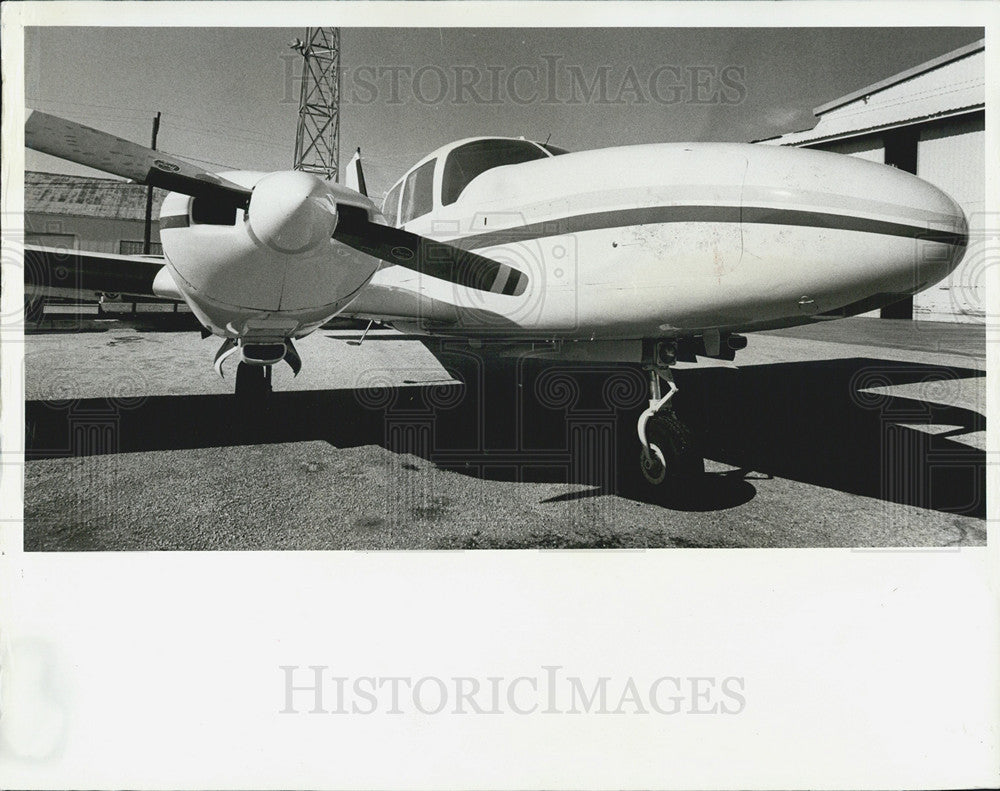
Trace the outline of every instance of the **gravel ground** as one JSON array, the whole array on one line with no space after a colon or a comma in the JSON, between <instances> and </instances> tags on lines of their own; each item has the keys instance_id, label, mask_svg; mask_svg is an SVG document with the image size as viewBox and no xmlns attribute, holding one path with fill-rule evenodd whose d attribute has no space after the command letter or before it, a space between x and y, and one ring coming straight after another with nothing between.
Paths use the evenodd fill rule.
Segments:
<instances>
[{"instance_id":1,"label":"gravel ground","mask_svg":"<svg viewBox=\"0 0 1000 791\"><path fill-rule=\"evenodd\" d=\"M634 421L645 397L634 369L618 371L618 389L603 387L614 368L520 368L512 360L488 365L464 351L436 359L421 343L379 330L357 347L357 331L321 331L299 344L305 371L294 381L286 368L275 371L276 396L267 415L246 415L233 407L230 378L219 380L210 367L216 343L189 332L138 332L118 324L99 332L37 334L26 338L27 447L24 545L27 550L619 548L666 547L944 547L985 544L985 365L973 329L941 331L948 344L933 346L926 323L915 340L894 327L891 345L861 345L878 324L832 323L823 339L757 334L734 365L680 365L678 407L696 434L707 460L704 481L668 495L648 491L638 483Z\"/></svg>"}]
</instances>

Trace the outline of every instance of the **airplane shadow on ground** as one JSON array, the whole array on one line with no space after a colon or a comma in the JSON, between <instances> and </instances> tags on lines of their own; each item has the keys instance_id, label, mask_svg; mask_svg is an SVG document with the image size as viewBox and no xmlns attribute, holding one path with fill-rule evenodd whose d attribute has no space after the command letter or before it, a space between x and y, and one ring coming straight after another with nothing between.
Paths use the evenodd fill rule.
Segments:
<instances>
[{"instance_id":1,"label":"airplane shadow on ground","mask_svg":"<svg viewBox=\"0 0 1000 791\"><path fill-rule=\"evenodd\" d=\"M855 494L945 512L985 518L985 453L951 439L952 435L985 429L985 418L975 411L940 404L961 379L984 376L980 370L861 358L764 365L738 369L694 368L677 371L677 410L692 430L706 458L732 466L732 471L707 473L699 483L668 494L649 489L640 478L635 421L646 400L645 377L636 366L586 366L506 360L487 362L470 354L442 358L445 366L466 384L276 393L263 413L238 409L230 395L160 396L131 400L28 401L27 408L26 459L318 440L340 447L375 445L427 459L442 469L501 481L577 483L590 487L550 498L552 502L613 494L681 510L717 510L741 505L756 495L753 478L781 477ZM914 398L886 394L876 388L917 384ZM952 427L936 435L908 427L920 424Z\"/></svg>"}]
</instances>

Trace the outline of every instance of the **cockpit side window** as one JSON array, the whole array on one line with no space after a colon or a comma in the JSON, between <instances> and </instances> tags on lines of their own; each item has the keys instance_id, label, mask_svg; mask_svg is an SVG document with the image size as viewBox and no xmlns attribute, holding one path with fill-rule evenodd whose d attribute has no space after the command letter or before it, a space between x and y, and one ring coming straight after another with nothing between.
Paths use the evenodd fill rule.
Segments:
<instances>
[{"instance_id":1,"label":"cockpit side window","mask_svg":"<svg viewBox=\"0 0 1000 791\"><path fill-rule=\"evenodd\" d=\"M428 213L433 209L433 177L436 160L430 160L414 170L406 177L403 188L401 215L399 219L400 224L404 224L413 219Z\"/></svg>"},{"instance_id":2,"label":"cockpit side window","mask_svg":"<svg viewBox=\"0 0 1000 791\"><path fill-rule=\"evenodd\" d=\"M547 158L547 154L532 142L521 140L488 139L469 142L452 150L448 155L443 172L441 201L443 205L454 203L468 184L479 175L493 168Z\"/></svg>"},{"instance_id":3,"label":"cockpit side window","mask_svg":"<svg viewBox=\"0 0 1000 791\"><path fill-rule=\"evenodd\" d=\"M396 226L398 222L399 210L399 198L403 183L401 182L392 188L386 197L382 208L382 212L386 219L388 224L392 226Z\"/></svg>"},{"instance_id":4,"label":"cockpit side window","mask_svg":"<svg viewBox=\"0 0 1000 791\"><path fill-rule=\"evenodd\" d=\"M537 143L551 153L554 157L555 156L571 153L569 151L560 147L547 143Z\"/></svg>"}]
</instances>

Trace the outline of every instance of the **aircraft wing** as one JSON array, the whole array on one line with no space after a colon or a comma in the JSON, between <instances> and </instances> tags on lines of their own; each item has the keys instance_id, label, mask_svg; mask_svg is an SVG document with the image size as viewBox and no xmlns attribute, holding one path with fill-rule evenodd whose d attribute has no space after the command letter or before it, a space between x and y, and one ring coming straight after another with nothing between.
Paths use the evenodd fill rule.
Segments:
<instances>
[{"instance_id":1,"label":"aircraft wing","mask_svg":"<svg viewBox=\"0 0 1000 791\"><path fill-rule=\"evenodd\" d=\"M154 291L154 281L164 267L164 259L160 256L128 256L31 245L24 245L25 294L33 297L54 296L93 299L100 294L117 294L145 298L165 298Z\"/></svg>"}]
</instances>

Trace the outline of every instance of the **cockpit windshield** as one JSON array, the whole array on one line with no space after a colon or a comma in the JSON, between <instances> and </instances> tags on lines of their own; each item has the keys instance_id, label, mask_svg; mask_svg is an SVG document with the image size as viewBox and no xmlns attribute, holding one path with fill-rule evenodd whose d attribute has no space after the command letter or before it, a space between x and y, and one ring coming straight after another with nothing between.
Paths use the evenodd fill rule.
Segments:
<instances>
[{"instance_id":1,"label":"cockpit windshield","mask_svg":"<svg viewBox=\"0 0 1000 791\"><path fill-rule=\"evenodd\" d=\"M443 206L454 203L465 188L474 178L493 168L547 158L547 154L536 144L525 140L486 139L473 141L457 147L449 153L443 169L441 200Z\"/></svg>"}]
</instances>

